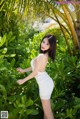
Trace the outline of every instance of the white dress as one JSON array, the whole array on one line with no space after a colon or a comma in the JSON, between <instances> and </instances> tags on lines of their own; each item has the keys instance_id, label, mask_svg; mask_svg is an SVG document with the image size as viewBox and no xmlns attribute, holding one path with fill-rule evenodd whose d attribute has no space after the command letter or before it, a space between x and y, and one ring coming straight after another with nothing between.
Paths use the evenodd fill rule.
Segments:
<instances>
[{"instance_id":1,"label":"white dress","mask_svg":"<svg viewBox=\"0 0 80 119\"><path fill-rule=\"evenodd\" d=\"M46 71L42 72L37 71L39 72L38 73L35 77L37 82L39 86L39 94L41 99L50 99L54 86L54 83L52 79L47 73ZM38 58L37 56L35 59L31 60L31 63L32 71L34 71L34 60ZM39 54L38 56L42 55L43 54Z\"/></svg>"}]
</instances>

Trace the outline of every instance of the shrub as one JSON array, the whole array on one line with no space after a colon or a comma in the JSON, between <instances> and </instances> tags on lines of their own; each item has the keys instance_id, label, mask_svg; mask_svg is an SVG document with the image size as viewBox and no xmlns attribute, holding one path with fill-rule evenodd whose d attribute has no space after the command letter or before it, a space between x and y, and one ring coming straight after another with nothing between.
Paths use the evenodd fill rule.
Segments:
<instances>
[{"instance_id":1,"label":"shrub","mask_svg":"<svg viewBox=\"0 0 80 119\"><path fill-rule=\"evenodd\" d=\"M21 32L18 40L16 40L16 38L11 31L9 34L6 34L0 38L4 40L0 40L0 89L0 110L8 110L9 112L9 119L18 119L16 118L22 119L26 119L24 118L31 119L38 119L42 118L43 115L41 103L39 97L38 90L38 86L35 80L31 80L20 86L16 84L16 80L22 78L26 77L30 73L21 74L16 71L16 67L20 67L25 68L29 66L30 64L31 59L35 57L39 52L39 48L40 42L42 38L45 34L50 33L55 35L57 39L57 47L56 58L55 62L52 62L49 58L49 62L46 68L47 71L54 81L55 87L52 96L51 100L53 112L54 112L55 119L79 119L80 115L80 72L80 59L75 56L69 56L68 51L64 38L59 29L54 29L41 33L36 33L29 38L28 34L25 35L25 34ZM27 35L27 40L25 39L26 37Z\"/></svg>"}]
</instances>

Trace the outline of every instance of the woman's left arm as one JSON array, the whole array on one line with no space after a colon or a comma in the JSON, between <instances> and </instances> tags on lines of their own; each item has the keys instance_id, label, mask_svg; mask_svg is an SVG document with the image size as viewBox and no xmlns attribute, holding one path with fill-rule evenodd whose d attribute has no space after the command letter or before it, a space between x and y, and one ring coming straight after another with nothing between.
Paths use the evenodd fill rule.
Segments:
<instances>
[{"instance_id":1,"label":"woman's left arm","mask_svg":"<svg viewBox=\"0 0 80 119\"><path fill-rule=\"evenodd\" d=\"M20 85L31 79L37 75L37 73L35 69L31 74L23 79L18 80L17 83Z\"/></svg>"},{"instance_id":2,"label":"woman's left arm","mask_svg":"<svg viewBox=\"0 0 80 119\"><path fill-rule=\"evenodd\" d=\"M40 68L42 64L44 57L45 56L41 55L36 62L35 68L33 72L28 76L23 79L18 80L17 83L20 85L33 78L37 75Z\"/></svg>"}]
</instances>

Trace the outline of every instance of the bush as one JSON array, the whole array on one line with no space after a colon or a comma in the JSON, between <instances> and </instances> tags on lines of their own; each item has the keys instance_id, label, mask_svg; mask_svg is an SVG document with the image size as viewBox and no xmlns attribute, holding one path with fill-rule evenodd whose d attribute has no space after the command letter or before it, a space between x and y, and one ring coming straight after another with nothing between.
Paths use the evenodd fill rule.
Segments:
<instances>
[{"instance_id":1,"label":"bush","mask_svg":"<svg viewBox=\"0 0 80 119\"><path fill-rule=\"evenodd\" d=\"M61 33L60 29L53 29L42 33L36 33L30 37L30 35L22 33L22 31L20 32L20 36L18 40L16 40L16 38L12 32L5 34L2 38L1 36L0 45L0 80L0 110L8 110L9 112L9 119L26 119L24 118L31 119L41 119L43 115L42 108L38 92L38 86L35 80L36 79L31 80L20 86L16 84L16 80L22 78L26 77L30 73L21 74L16 71L16 67L20 67L25 68L30 66L30 63L31 59L35 57L39 52L39 48L40 42L42 38L45 34L50 33L55 35L57 39L57 47L56 58L55 62L52 62L49 58L49 62L46 68L47 71L52 78L53 78L55 85L51 100L53 112L54 112L55 119L79 119L80 115L80 72L80 59L75 56L71 56L68 54L68 50L63 36ZM27 35L27 40L26 38Z\"/></svg>"}]
</instances>

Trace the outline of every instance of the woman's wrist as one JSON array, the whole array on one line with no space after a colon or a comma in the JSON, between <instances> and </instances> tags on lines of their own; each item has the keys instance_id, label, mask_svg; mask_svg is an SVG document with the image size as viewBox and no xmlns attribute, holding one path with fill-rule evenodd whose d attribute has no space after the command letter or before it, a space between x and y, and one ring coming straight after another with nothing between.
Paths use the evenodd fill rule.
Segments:
<instances>
[{"instance_id":1,"label":"woman's wrist","mask_svg":"<svg viewBox=\"0 0 80 119\"><path fill-rule=\"evenodd\" d=\"M23 69L24 74L26 71L26 69Z\"/></svg>"},{"instance_id":2,"label":"woman's wrist","mask_svg":"<svg viewBox=\"0 0 80 119\"><path fill-rule=\"evenodd\" d=\"M25 83L27 80L27 78L22 79L24 80Z\"/></svg>"},{"instance_id":3,"label":"woman's wrist","mask_svg":"<svg viewBox=\"0 0 80 119\"><path fill-rule=\"evenodd\" d=\"M27 72L27 69L24 69L24 72Z\"/></svg>"}]
</instances>

